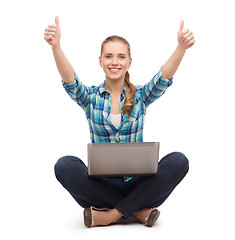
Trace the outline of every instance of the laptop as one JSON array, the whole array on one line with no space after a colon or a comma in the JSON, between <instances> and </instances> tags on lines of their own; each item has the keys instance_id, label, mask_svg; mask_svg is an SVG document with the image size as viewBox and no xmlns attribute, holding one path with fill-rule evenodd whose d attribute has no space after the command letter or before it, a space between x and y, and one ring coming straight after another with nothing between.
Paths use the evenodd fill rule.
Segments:
<instances>
[{"instance_id":1,"label":"laptop","mask_svg":"<svg viewBox=\"0 0 235 240\"><path fill-rule=\"evenodd\" d=\"M145 176L154 174L157 172L159 155L160 142L129 142L127 143L88 143L87 147L88 155L88 175L96 177L111 177L134 176Z\"/></svg>"}]
</instances>

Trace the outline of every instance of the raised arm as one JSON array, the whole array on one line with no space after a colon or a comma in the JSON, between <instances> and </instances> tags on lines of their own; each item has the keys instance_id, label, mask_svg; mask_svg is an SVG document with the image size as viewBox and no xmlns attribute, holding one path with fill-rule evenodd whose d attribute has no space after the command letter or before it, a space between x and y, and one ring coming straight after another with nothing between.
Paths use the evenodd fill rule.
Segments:
<instances>
[{"instance_id":1,"label":"raised arm","mask_svg":"<svg viewBox=\"0 0 235 240\"><path fill-rule=\"evenodd\" d=\"M171 79L174 75L178 68L182 60L187 49L193 46L195 42L194 36L192 32L189 29L183 30L184 26L184 21L181 21L180 26L180 28L178 32L178 45L173 53L166 63L163 65L162 70L162 77L165 79Z\"/></svg>"},{"instance_id":2,"label":"raised arm","mask_svg":"<svg viewBox=\"0 0 235 240\"><path fill-rule=\"evenodd\" d=\"M66 57L60 45L60 41L61 35L59 23L59 18L57 15L55 18L55 25L50 25L45 29L44 38L52 47L52 49L56 64L61 77L65 83L70 83L74 81L74 70L72 66Z\"/></svg>"}]
</instances>

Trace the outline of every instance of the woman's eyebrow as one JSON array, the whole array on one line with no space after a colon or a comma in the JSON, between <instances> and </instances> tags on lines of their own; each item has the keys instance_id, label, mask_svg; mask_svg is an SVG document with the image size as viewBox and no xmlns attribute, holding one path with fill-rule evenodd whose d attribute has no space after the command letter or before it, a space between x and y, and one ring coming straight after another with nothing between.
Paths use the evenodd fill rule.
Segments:
<instances>
[{"instance_id":1,"label":"woman's eyebrow","mask_svg":"<svg viewBox=\"0 0 235 240\"><path fill-rule=\"evenodd\" d=\"M125 53L118 53L118 55L128 55ZM105 53L105 55L113 55L113 53Z\"/></svg>"}]
</instances>

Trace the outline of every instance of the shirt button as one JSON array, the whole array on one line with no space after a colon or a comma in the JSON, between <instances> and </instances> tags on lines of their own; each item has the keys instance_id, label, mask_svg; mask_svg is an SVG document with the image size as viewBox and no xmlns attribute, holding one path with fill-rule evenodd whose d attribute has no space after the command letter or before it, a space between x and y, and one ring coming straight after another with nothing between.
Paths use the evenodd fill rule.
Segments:
<instances>
[{"instance_id":1,"label":"shirt button","mask_svg":"<svg viewBox=\"0 0 235 240\"><path fill-rule=\"evenodd\" d=\"M117 133L115 138L117 142L120 142L119 135L119 133Z\"/></svg>"}]
</instances>

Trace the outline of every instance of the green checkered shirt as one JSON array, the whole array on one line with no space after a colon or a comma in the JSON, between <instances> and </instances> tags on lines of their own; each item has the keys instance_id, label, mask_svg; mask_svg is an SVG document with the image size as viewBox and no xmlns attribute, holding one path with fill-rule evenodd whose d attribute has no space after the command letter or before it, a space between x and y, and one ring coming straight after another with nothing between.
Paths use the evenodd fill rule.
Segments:
<instances>
[{"instance_id":1,"label":"green checkered shirt","mask_svg":"<svg viewBox=\"0 0 235 240\"><path fill-rule=\"evenodd\" d=\"M168 80L161 77L161 70L153 77L151 81L144 85L136 85L136 93L134 99L134 108L131 113L130 117L128 117L121 112L121 124L117 130L110 120L111 100L111 95L105 88L105 82L97 86L86 87L79 79L75 73L75 81L71 83L66 83L62 81L64 88L69 95L85 112L86 117L88 121L90 132L90 138L92 143L107 142L115 143L118 142L143 142L143 135L144 119L147 107L157 99L164 94L165 90L172 84L172 79ZM123 107L125 99L125 92L126 84L121 92L120 101L120 109Z\"/></svg>"},{"instance_id":2,"label":"green checkered shirt","mask_svg":"<svg viewBox=\"0 0 235 240\"><path fill-rule=\"evenodd\" d=\"M148 106L165 93L165 91L172 83L172 79L163 79L161 73L161 68L160 70L151 80L151 81L144 85L136 85L136 93L134 99L134 108L131 113L130 117L128 117L121 112L121 123L118 129L113 125L110 119L111 103L111 95L105 88L105 82L104 82L98 86L85 86L79 79L75 73L75 81L71 83L66 83L62 80L63 87L69 95L85 112L86 117L88 121L90 133L90 138L92 143L109 142L113 143L122 142L143 142L143 136L144 118L146 114L146 110ZM125 92L126 84L121 92L120 101L120 109L123 107L125 99ZM128 177L124 179L127 181L132 179Z\"/></svg>"}]
</instances>

